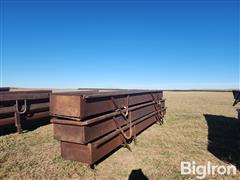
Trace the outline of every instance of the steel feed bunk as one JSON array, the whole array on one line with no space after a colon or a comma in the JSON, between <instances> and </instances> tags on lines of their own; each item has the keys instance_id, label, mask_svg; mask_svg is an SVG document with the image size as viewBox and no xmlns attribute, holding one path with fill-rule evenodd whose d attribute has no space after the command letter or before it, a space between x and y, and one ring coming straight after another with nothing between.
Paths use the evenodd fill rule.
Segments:
<instances>
[{"instance_id":1,"label":"steel feed bunk","mask_svg":"<svg viewBox=\"0 0 240 180\"><path fill-rule=\"evenodd\" d=\"M49 99L51 92L52 91L47 91L43 90L39 91L10 91L9 88L2 88L0 92L0 129L2 126L2 128L6 126L15 124L16 127L18 132L21 133L22 131L22 125L24 124L28 124L29 121L39 120L50 117L49 110Z\"/></svg>"},{"instance_id":2,"label":"steel feed bunk","mask_svg":"<svg viewBox=\"0 0 240 180\"><path fill-rule=\"evenodd\" d=\"M60 141L61 147L61 154L64 159L75 160L92 165L100 160L107 155L123 145L128 147L128 143L136 139L137 135L148 127L157 122L162 124L164 116L166 112L165 101L163 98L163 92L161 91L131 90L133 91L121 90L122 91L106 92L87 91L83 92L75 92L53 93L50 98L50 110L53 117L51 121L53 124L54 134L54 138Z\"/></svg>"}]
</instances>

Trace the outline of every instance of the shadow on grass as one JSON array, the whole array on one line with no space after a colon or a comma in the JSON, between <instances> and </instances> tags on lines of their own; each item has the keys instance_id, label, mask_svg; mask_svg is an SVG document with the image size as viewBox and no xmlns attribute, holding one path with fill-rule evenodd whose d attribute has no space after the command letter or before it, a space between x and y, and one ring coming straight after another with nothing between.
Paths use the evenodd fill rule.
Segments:
<instances>
[{"instance_id":1,"label":"shadow on grass","mask_svg":"<svg viewBox=\"0 0 240 180\"><path fill-rule=\"evenodd\" d=\"M207 114L204 114L204 116L208 126L208 151L218 158L223 161L234 165L239 169L240 169L240 122L237 118L223 116Z\"/></svg>"},{"instance_id":2,"label":"shadow on grass","mask_svg":"<svg viewBox=\"0 0 240 180\"><path fill-rule=\"evenodd\" d=\"M143 169L135 169L137 170L132 170L130 175L129 176L128 180L148 180L147 176L145 176L142 170Z\"/></svg>"},{"instance_id":3,"label":"shadow on grass","mask_svg":"<svg viewBox=\"0 0 240 180\"><path fill-rule=\"evenodd\" d=\"M32 131L42 126L46 125L50 123L50 116L49 118L39 119L32 121L23 121L22 123L23 133L25 132ZM6 125L8 126L1 127L0 130L0 136L7 135L12 133L16 133L17 131L16 127L14 126L16 125Z\"/></svg>"}]
</instances>

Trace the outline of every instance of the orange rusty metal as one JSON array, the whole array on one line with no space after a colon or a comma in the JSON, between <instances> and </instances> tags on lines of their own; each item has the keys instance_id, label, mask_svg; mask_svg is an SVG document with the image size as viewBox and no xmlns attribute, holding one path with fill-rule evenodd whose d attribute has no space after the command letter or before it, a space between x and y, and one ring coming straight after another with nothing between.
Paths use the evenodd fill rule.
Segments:
<instances>
[{"instance_id":1,"label":"orange rusty metal","mask_svg":"<svg viewBox=\"0 0 240 180\"><path fill-rule=\"evenodd\" d=\"M101 139L92 143L87 144L85 145L76 143L61 141L61 154L64 159L71 160L75 160L92 165L96 163L110 153L123 145L124 147L124 143L123 138L121 134L116 134L118 135L112 135L113 137L107 139L104 143L100 142L102 140ZM156 117L153 116L137 124L135 128L135 133L138 134L145 129L156 122L157 121ZM129 134L129 129L125 132ZM98 143L102 143L99 146Z\"/></svg>"},{"instance_id":2,"label":"orange rusty metal","mask_svg":"<svg viewBox=\"0 0 240 180\"><path fill-rule=\"evenodd\" d=\"M92 165L96 163L104 157L118 148L122 146L128 146L128 143L135 139L138 134L145 129L158 121L162 122L164 116L166 112L165 102L162 91L144 91L140 90L128 91L125 90L117 91L111 92L75 92L55 93L51 95L50 100L51 113L53 117L51 121L53 124L54 138L61 142L61 154L65 159L76 160Z\"/></svg>"},{"instance_id":3,"label":"orange rusty metal","mask_svg":"<svg viewBox=\"0 0 240 180\"><path fill-rule=\"evenodd\" d=\"M51 115L54 116L70 118L82 120L92 116L96 116L105 113L110 112L116 109L115 105L112 102L112 98L114 98L115 102L123 108L129 106L129 107L135 105L140 104L145 102L149 102L154 100L157 101L162 98L162 91L139 91L133 90L135 91L105 92L75 92L53 93L50 99L50 107ZM129 96L129 102L127 102L127 96Z\"/></svg>"},{"instance_id":4,"label":"orange rusty metal","mask_svg":"<svg viewBox=\"0 0 240 180\"><path fill-rule=\"evenodd\" d=\"M51 92L52 91L42 90L33 91L28 90L30 91L2 91L0 94L0 126L3 126L15 124L19 133L21 133L22 129L22 124L29 121L38 120L51 117L50 116L49 111L49 99Z\"/></svg>"},{"instance_id":5,"label":"orange rusty metal","mask_svg":"<svg viewBox=\"0 0 240 180\"><path fill-rule=\"evenodd\" d=\"M53 123L54 133L54 138L61 141L69 141L71 142L85 144L94 140L112 131L116 130L116 127L115 120L118 121L119 126L121 127L127 124L126 120L124 119L122 115L118 115L116 116L112 116L97 122L85 125L80 121L68 120L61 119L57 118L54 118L50 121ZM145 107L136 109L132 111L130 111L132 114L132 120L133 122L138 119L153 112L156 112L153 104ZM88 120L87 120L83 122L88 122Z\"/></svg>"}]
</instances>

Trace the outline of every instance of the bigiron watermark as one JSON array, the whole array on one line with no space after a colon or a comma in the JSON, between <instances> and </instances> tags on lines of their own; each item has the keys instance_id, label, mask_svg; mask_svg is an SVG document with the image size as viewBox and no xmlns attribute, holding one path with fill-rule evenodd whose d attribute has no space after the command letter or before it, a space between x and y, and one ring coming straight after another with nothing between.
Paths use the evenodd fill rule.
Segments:
<instances>
[{"instance_id":1,"label":"bigiron watermark","mask_svg":"<svg viewBox=\"0 0 240 180\"><path fill-rule=\"evenodd\" d=\"M206 165L199 165L194 161L191 162L187 161L182 161L181 164L181 175L195 175L197 179L203 179L207 177L205 176L222 175L236 175L236 167L232 165L223 166L223 165L220 166L212 164L209 160Z\"/></svg>"}]
</instances>

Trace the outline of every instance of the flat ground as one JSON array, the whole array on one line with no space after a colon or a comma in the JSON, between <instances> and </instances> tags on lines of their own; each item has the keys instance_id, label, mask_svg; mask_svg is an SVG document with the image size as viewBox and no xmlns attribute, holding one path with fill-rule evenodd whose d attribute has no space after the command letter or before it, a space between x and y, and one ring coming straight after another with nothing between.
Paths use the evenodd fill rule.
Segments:
<instances>
[{"instance_id":1,"label":"flat ground","mask_svg":"<svg viewBox=\"0 0 240 180\"><path fill-rule=\"evenodd\" d=\"M132 153L123 147L101 163L93 170L78 162L63 160L60 155L60 151L59 142L53 139L52 125L46 125L22 134L13 133L8 135L0 136L0 179L4 178L19 179L65 179L69 178L82 179L126 179L135 175L141 176L141 172L150 179L171 179L194 178L194 176L189 176L185 177L180 175L180 162L184 160L187 161L196 161L197 164L205 164L209 161L216 165L228 165L228 163L237 164L239 169L239 134L239 122L235 119L237 115L234 107L232 107L233 98L231 92L165 92L168 107L165 124L161 126L156 124L150 127L139 136L137 146L131 144ZM208 177L211 178L226 179L235 177L223 176ZM238 169L237 173L239 178L240 173Z\"/></svg>"}]
</instances>

